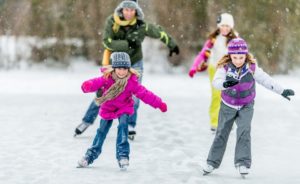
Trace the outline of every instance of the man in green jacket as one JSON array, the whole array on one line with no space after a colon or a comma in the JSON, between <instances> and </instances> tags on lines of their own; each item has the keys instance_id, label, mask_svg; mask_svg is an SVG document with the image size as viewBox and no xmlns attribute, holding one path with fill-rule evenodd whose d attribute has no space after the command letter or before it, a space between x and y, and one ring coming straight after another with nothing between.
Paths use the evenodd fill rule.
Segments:
<instances>
[{"instance_id":1,"label":"man in green jacket","mask_svg":"<svg viewBox=\"0 0 300 184\"><path fill-rule=\"evenodd\" d=\"M157 39L160 39L170 50L169 56L172 56L173 53L179 54L179 49L176 43L160 26L148 23L144 21L144 15L136 0L124 0L119 4L115 10L113 15L109 16L106 20L105 27L103 35L103 44L106 50L105 49L102 65L109 65L109 57L110 53L115 52L126 52L130 55L131 63L132 67L140 73L139 82L143 81L142 80L143 68L143 63L142 42L146 36ZM99 107L93 100L88 109L83 119L81 124L76 127L75 131L75 135L81 134L83 132L92 124L98 115ZM133 140L136 133L135 129L137 117L137 110L139 106L139 101L136 97L134 100L135 102L134 107L135 111L133 115L129 117L128 121L129 129L129 139Z\"/></svg>"}]
</instances>

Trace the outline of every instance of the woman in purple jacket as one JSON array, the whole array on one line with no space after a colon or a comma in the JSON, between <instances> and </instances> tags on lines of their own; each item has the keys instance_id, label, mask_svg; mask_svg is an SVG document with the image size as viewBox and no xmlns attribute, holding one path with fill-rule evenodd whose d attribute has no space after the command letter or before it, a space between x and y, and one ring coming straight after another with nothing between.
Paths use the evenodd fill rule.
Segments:
<instances>
[{"instance_id":1,"label":"woman in purple jacket","mask_svg":"<svg viewBox=\"0 0 300 184\"><path fill-rule=\"evenodd\" d=\"M134 112L134 104L133 95L140 99L145 103L150 105L155 108L159 108L163 112L167 112L167 105L157 96L148 90L138 82L138 74L134 69L130 68L131 66L130 58L128 54L124 52L115 52L111 55L112 65L106 69L103 76L85 81L82 85L82 91L85 93L94 92L101 88L103 89L103 96L96 99L97 103L102 106L100 107L99 114L101 118L100 125L98 129L92 145L87 151L85 155L78 163L78 167L86 167L94 161L101 153L103 143L114 119L118 118L119 122L116 147L116 156L119 166L122 170L126 170L129 165L129 153L130 151L128 139L128 127L127 120Z\"/></svg>"},{"instance_id":2,"label":"woman in purple jacket","mask_svg":"<svg viewBox=\"0 0 300 184\"><path fill-rule=\"evenodd\" d=\"M246 42L240 38L235 38L228 43L228 54L226 55L218 62L217 69L213 82L214 87L221 90L221 105L219 113L219 119L217 131L207 159L207 165L203 168L204 174L208 174L220 166L226 147L228 138L234 122L235 120L237 127L237 133L234 161L235 166L238 168L239 172L242 176L248 174L252 159L251 158L251 137L250 135L253 112L254 101L256 93L255 84L257 82L273 92L277 93L290 100L289 96L294 96L294 91L290 89L285 89L275 82L270 76L257 66L256 62L248 52L248 48Z\"/></svg>"}]
</instances>

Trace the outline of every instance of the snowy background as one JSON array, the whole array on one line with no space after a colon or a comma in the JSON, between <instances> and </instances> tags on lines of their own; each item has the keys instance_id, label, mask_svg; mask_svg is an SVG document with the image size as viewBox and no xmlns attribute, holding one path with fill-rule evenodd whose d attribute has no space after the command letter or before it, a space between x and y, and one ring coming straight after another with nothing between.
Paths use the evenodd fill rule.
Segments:
<instances>
[{"instance_id":1,"label":"snowy background","mask_svg":"<svg viewBox=\"0 0 300 184\"><path fill-rule=\"evenodd\" d=\"M222 165L209 176L202 176L201 167L205 161L214 136L209 129L209 122L208 111L210 96L210 88L207 74L198 74L194 79L190 79L186 73L176 72L172 74L151 71L151 62L146 62L145 66L146 70L143 83L148 88L163 98L168 103L168 112L164 113L142 104L139 111L136 140L131 143L130 166L127 172L120 172L115 157L115 146L117 127L117 122L113 125L105 142L102 155L87 169L76 169L77 162L83 155L91 143L99 124L99 120L81 136L73 137L74 128L78 125L94 94L83 94L80 89L81 83L85 80L99 75L99 68L91 63L76 61L67 69L54 69L36 66L31 68L0 71L0 129L1 135L0 150L0 182L8 184L23 184L48 183L59 184L108 183L112 184L126 183L130 184L135 183L208 183L251 183L294 184L300 182L299 158L300 152L300 131L299 116L300 96L295 96L289 101L274 93L258 85L254 117L252 124L252 144L253 164L249 175L246 180L241 179L233 163L234 146L236 133L232 131ZM287 76L274 76L274 79L285 87L294 89L297 95L300 91L300 72L294 72Z\"/></svg>"},{"instance_id":2,"label":"snowy background","mask_svg":"<svg viewBox=\"0 0 300 184\"><path fill-rule=\"evenodd\" d=\"M160 24L175 38L180 48L180 55L167 59L167 48L158 40L149 42L148 38L143 44L145 67L146 71L142 83L168 103L168 113L163 113L141 103L139 111L136 140L131 143L130 165L127 172L120 172L115 156L115 146L117 130L117 121L113 125L104 144L103 153L88 169L76 169L77 163L91 144L99 124L99 120L82 135L74 138L74 129L80 122L95 94L82 94L80 87L84 80L100 75L99 67L94 64L102 56L101 37L105 18L110 15L120 0L98 0L90 1L78 0L74 1L66 0L55 1L51 0L38 1L34 0L10 1L0 0L0 161L0 184L87 184L92 183L127 184L199 184L229 183L234 184L246 183L257 184L300 184L300 136L299 112L300 100L299 39L300 3L296 1L253 1L211 0L184 1L180 0L164 0L163 7L160 0L139 0L140 4L145 13L147 21ZM221 167L208 176L202 176L201 167L205 161L214 136L210 131L208 111L210 100L210 88L207 73L197 74L194 79L189 78L187 72L192 61L204 42L208 33L216 28L216 19L219 13L230 12L235 18L235 28L247 41L261 67L273 73L284 73L289 75L275 75L274 79L287 88L293 89L296 94L290 101L257 85L257 93L254 116L252 123L252 149L253 163L248 177L243 181L233 163L236 132L232 131ZM173 68L168 61L175 65L182 63L180 67ZM89 63L83 58L89 58Z\"/></svg>"}]
</instances>

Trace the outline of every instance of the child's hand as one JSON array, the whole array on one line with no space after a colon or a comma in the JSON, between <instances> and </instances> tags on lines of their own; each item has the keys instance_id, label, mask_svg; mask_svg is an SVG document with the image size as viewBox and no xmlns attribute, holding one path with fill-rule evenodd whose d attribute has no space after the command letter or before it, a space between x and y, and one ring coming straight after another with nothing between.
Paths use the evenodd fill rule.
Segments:
<instances>
[{"instance_id":1,"label":"child's hand","mask_svg":"<svg viewBox=\"0 0 300 184\"><path fill-rule=\"evenodd\" d=\"M195 73L196 73L196 69L190 69L189 74L189 75L192 79Z\"/></svg>"},{"instance_id":2,"label":"child's hand","mask_svg":"<svg viewBox=\"0 0 300 184\"><path fill-rule=\"evenodd\" d=\"M161 111L162 112L166 112L167 110L167 104L163 102L162 103L159 108Z\"/></svg>"},{"instance_id":3,"label":"child's hand","mask_svg":"<svg viewBox=\"0 0 300 184\"><path fill-rule=\"evenodd\" d=\"M293 90L291 89L285 89L282 93L281 95L285 98L289 100L290 100L289 96L294 96L295 94Z\"/></svg>"},{"instance_id":4,"label":"child's hand","mask_svg":"<svg viewBox=\"0 0 300 184\"><path fill-rule=\"evenodd\" d=\"M93 84L93 82L91 81L87 81L83 83L81 87L82 91L84 92L88 92L91 88Z\"/></svg>"},{"instance_id":5,"label":"child's hand","mask_svg":"<svg viewBox=\"0 0 300 184\"><path fill-rule=\"evenodd\" d=\"M232 77L231 78L227 77L227 80L223 83L223 87L226 88L228 88L233 86L239 83L239 80Z\"/></svg>"}]
</instances>

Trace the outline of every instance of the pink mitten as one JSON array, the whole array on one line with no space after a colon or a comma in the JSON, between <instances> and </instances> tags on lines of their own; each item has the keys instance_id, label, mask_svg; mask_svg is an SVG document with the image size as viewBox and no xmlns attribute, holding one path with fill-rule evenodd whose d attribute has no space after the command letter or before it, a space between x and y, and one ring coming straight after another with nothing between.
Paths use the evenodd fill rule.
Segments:
<instances>
[{"instance_id":1,"label":"pink mitten","mask_svg":"<svg viewBox=\"0 0 300 184\"><path fill-rule=\"evenodd\" d=\"M86 93L87 92L90 90L93 84L93 82L91 81L85 81L82 85L81 87L82 91Z\"/></svg>"},{"instance_id":2,"label":"pink mitten","mask_svg":"<svg viewBox=\"0 0 300 184\"><path fill-rule=\"evenodd\" d=\"M196 70L194 69L190 69L189 74L189 75L192 79L193 77L196 72Z\"/></svg>"},{"instance_id":3,"label":"pink mitten","mask_svg":"<svg viewBox=\"0 0 300 184\"><path fill-rule=\"evenodd\" d=\"M159 108L161 111L162 112L166 112L167 110L167 104L163 102Z\"/></svg>"}]
</instances>

